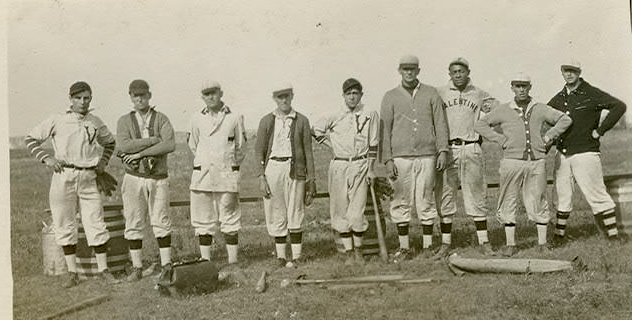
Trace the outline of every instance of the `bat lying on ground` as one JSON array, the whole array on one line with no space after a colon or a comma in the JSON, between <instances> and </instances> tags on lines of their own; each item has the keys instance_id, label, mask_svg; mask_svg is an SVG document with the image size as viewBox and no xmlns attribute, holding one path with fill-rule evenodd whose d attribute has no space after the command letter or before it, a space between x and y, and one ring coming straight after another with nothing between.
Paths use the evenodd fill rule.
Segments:
<instances>
[{"instance_id":1,"label":"bat lying on ground","mask_svg":"<svg viewBox=\"0 0 632 320\"><path fill-rule=\"evenodd\" d=\"M267 284L266 280L267 276L267 272L265 271L263 271L256 285L255 290L258 293L263 293L267 288Z\"/></svg>"},{"instance_id":2,"label":"bat lying on ground","mask_svg":"<svg viewBox=\"0 0 632 320\"><path fill-rule=\"evenodd\" d=\"M455 253L448 258L448 265L452 272L458 275L461 275L466 272L477 273L543 273L560 271L573 269L573 261L557 260L533 259L482 259L464 258L460 257Z\"/></svg>"},{"instance_id":3,"label":"bat lying on ground","mask_svg":"<svg viewBox=\"0 0 632 320\"><path fill-rule=\"evenodd\" d=\"M84 309L91 306L99 304L109 299L109 295L101 295L99 296L84 300L71 306L60 311L56 313L47 315L39 318L43 320L54 319Z\"/></svg>"},{"instance_id":4,"label":"bat lying on ground","mask_svg":"<svg viewBox=\"0 0 632 320\"><path fill-rule=\"evenodd\" d=\"M371 284L382 283L405 284L426 283L431 282L434 280L429 278L415 279L404 279L403 275L380 275L376 276L356 277L350 278L328 279L302 279L300 278L295 280L285 279L281 280L281 287L285 287L291 284L300 285L318 284L319 285L352 285Z\"/></svg>"}]
</instances>

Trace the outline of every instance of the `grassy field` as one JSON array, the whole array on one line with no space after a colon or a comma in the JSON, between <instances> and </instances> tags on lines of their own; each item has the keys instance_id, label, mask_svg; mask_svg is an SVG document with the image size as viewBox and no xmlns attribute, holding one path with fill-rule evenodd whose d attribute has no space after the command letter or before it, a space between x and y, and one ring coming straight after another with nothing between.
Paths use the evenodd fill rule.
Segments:
<instances>
[{"instance_id":1,"label":"grassy field","mask_svg":"<svg viewBox=\"0 0 632 320\"><path fill-rule=\"evenodd\" d=\"M240 235L241 255L250 282L243 286L224 284L214 294L176 298L159 297L152 288L154 279L146 278L138 283L109 286L96 281L88 281L68 290L61 289L61 278L42 275L41 223L47 206L51 172L31 158L24 150L11 150L11 245L14 288L13 309L15 319L31 319L55 312L84 299L107 293L111 298L106 302L66 316L67 319L405 319L619 319L632 318L632 243L613 244L603 240L592 223L592 217L584 200L578 195L575 200L576 209L569 223L568 233L575 241L548 254L539 254L534 247L537 241L535 226L526 221L523 214L518 222L517 240L520 251L518 257L561 259L569 260L577 256L586 264L587 269L544 275L469 275L458 277L451 274L445 264L419 259L397 265L380 263L376 258L363 266L345 266L337 255L328 223L328 199L318 199L307 211L305 220L304 253L309 258L306 264L297 269L276 271L269 276L269 289L263 294L254 293L254 285L259 274L270 267L273 260L273 241L266 234L262 204L258 202L242 204L243 231ZM296 278L301 273L312 279L384 274L401 274L413 278L434 278L432 283L409 285L378 285L356 289L335 289L318 286L309 286L280 288L279 283L283 278ZM603 138L603 162L606 175L632 173L631 149L632 131L612 131ZM180 143L170 158L171 201L188 200L188 188L192 158L185 145ZM179 207L172 210L175 229L173 245L175 258L199 254L190 223L188 207ZM459 212L453 226L453 243L460 256L481 257L471 245L476 243L473 223ZM253 173L253 159L251 149L242 170L242 197L257 196L257 185ZM320 192L326 192L326 179L329 151L316 147L317 184ZM497 183L498 147L485 143L488 182ZM504 243L503 227L494 219L490 219L489 227L492 244L496 248ZM221 268L225 263L226 257L221 238L211 254ZM144 251L147 264L155 260L157 249L154 240L146 241ZM397 248L396 229L387 219L387 244L391 250ZM119 179L124 174L119 159L113 159L108 170ZM411 232L413 245L420 244L421 226L414 221ZM488 195L489 208L495 208L497 189L489 189ZM118 192L105 202L117 203L120 199ZM440 243L439 231L435 230L434 243Z\"/></svg>"}]
</instances>

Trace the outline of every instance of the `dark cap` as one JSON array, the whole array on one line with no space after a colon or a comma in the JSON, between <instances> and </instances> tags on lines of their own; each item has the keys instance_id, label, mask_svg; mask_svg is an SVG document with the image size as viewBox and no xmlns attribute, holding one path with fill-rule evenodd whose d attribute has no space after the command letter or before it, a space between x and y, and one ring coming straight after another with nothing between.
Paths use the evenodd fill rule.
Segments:
<instances>
[{"instance_id":1,"label":"dark cap","mask_svg":"<svg viewBox=\"0 0 632 320\"><path fill-rule=\"evenodd\" d=\"M86 82L82 81L79 81L72 84L69 90L69 95L72 96L76 94L85 91L89 91L91 94L92 92L91 88Z\"/></svg>"},{"instance_id":2,"label":"dark cap","mask_svg":"<svg viewBox=\"0 0 632 320\"><path fill-rule=\"evenodd\" d=\"M342 86L343 93L345 93L349 90L355 88L356 88L362 92L362 87L361 83L357 80L353 78L348 78L350 79L345 80Z\"/></svg>"},{"instance_id":3,"label":"dark cap","mask_svg":"<svg viewBox=\"0 0 632 320\"><path fill-rule=\"evenodd\" d=\"M144 94L149 92L149 86L147 82L143 80L138 79L132 81L129 86L129 94Z\"/></svg>"}]
</instances>

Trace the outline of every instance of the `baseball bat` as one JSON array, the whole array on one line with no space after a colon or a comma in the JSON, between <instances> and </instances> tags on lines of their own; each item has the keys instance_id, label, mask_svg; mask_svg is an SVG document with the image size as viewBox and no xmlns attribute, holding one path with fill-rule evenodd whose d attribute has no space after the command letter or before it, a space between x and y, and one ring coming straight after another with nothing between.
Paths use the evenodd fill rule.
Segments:
<instances>
[{"instance_id":1,"label":"baseball bat","mask_svg":"<svg viewBox=\"0 0 632 320\"><path fill-rule=\"evenodd\" d=\"M291 281L295 284L352 284L373 283L396 282L403 280L403 275L380 275L376 276L357 277L351 278L327 279L299 279Z\"/></svg>"},{"instance_id":2,"label":"baseball bat","mask_svg":"<svg viewBox=\"0 0 632 320\"><path fill-rule=\"evenodd\" d=\"M266 271L263 271L256 285L255 290L258 293L263 293L266 289L267 285L266 281L267 273Z\"/></svg>"},{"instance_id":3,"label":"baseball bat","mask_svg":"<svg viewBox=\"0 0 632 320\"><path fill-rule=\"evenodd\" d=\"M388 263L388 255L385 242L383 231L383 227L381 223L378 204L377 203L373 184L373 180L369 184L370 191L374 209L375 220L378 237L379 251L379 255L383 262Z\"/></svg>"},{"instance_id":4,"label":"baseball bat","mask_svg":"<svg viewBox=\"0 0 632 320\"><path fill-rule=\"evenodd\" d=\"M53 314L45 315L39 319L46 320L57 318L71 313L76 312L91 306L99 304L109 299L109 295L102 295L88 299L82 301Z\"/></svg>"}]
</instances>

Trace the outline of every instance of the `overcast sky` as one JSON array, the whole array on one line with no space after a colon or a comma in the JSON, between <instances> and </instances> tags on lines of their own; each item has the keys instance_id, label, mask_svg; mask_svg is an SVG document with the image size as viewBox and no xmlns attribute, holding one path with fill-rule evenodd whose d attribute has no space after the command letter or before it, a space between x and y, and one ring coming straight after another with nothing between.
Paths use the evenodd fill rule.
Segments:
<instances>
[{"instance_id":1,"label":"overcast sky","mask_svg":"<svg viewBox=\"0 0 632 320\"><path fill-rule=\"evenodd\" d=\"M149 82L153 96L151 103L170 118L176 130L185 131L191 113L203 108L199 91L203 82L216 79L223 87L227 104L245 115L247 128L254 129L262 115L274 109L271 91L279 82L291 82L295 89L294 107L314 120L324 110L342 107L341 84L347 77L357 77L365 87L364 104L377 109L384 93L398 84L397 61L404 54L417 54L421 61L420 81L434 86L443 85L448 81L447 66L452 57L462 56L470 61L473 82L504 101L510 99L509 78L518 71L528 72L533 80L532 95L546 102L563 86L559 65L573 57L582 63L586 80L632 105L630 61L632 48L629 4L625 1L319 1L90 1L44 1L12 2L8 16L9 135L24 135L37 123L52 113L65 111L68 106L68 88L74 81L85 80L93 86L95 112L114 132L117 119L132 109L127 91L130 80L141 78Z\"/></svg>"}]
</instances>

